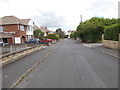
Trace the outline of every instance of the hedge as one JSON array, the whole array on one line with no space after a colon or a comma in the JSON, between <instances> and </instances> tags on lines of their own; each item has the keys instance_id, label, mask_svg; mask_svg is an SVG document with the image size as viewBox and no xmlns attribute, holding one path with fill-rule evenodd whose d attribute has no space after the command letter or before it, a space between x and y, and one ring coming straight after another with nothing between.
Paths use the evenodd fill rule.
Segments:
<instances>
[{"instance_id":1,"label":"hedge","mask_svg":"<svg viewBox=\"0 0 120 90\"><path fill-rule=\"evenodd\" d=\"M119 41L119 35L120 31L119 27L120 29L120 24L113 24L113 25L105 27L104 34L104 39L107 40Z\"/></svg>"},{"instance_id":2,"label":"hedge","mask_svg":"<svg viewBox=\"0 0 120 90\"><path fill-rule=\"evenodd\" d=\"M59 40L59 35L55 34L50 34L47 36L49 39L58 40Z\"/></svg>"},{"instance_id":3,"label":"hedge","mask_svg":"<svg viewBox=\"0 0 120 90\"><path fill-rule=\"evenodd\" d=\"M98 23L90 22L85 23L81 24L81 25L78 31L79 31L80 38L81 38L83 42L94 42L92 43L98 42L102 40L102 35L104 28L104 26L102 24Z\"/></svg>"}]
</instances>

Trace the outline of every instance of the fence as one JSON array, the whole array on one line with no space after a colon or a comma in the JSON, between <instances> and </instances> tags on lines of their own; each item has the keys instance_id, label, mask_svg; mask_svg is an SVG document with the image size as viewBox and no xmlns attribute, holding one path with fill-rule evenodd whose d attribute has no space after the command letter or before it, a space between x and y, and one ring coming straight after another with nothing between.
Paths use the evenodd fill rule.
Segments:
<instances>
[{"instance_id":1,"label":"fence","mask_svg":"<svg viewBox=\"0 0 120 90\"><path fill-rule=\"evenodd\" d=\"M0 47L1 49L1 53L0 54L5 54L19 51L32 47L39 46L42 44L11 44L13 45L8 45L2 46Z\"/></svg>"}]
</instances>

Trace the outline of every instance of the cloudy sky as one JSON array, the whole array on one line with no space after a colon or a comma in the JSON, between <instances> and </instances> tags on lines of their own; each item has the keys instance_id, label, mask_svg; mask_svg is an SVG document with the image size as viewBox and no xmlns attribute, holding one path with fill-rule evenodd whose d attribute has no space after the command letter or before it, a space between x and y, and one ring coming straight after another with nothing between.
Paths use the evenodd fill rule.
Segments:
<instances>
[{"instance_id":1,"label":"cloudy sky","mask_svg":"<svg viewBox=\"0 0 120 90\"><path fill-rule=\"evenodd\" d=\"M118 4L119 0L0 0L0 17L6 16L13 15L21 19L27 18L31 18L37 25L42 26L47 26L49 29L54 30L58 28L62 28L64 30L75 30L80 21L80 15L84 16L83 17L83 21L84 21L91 18L92 17L96 16L98 17L113 18L117 18L118 16Z\"/></svg>"}]
</instances>

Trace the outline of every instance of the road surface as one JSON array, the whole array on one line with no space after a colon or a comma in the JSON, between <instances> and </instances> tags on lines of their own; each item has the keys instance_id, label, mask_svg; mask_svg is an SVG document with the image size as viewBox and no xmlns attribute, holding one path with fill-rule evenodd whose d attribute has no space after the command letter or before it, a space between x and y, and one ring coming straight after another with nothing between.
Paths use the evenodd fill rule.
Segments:
<instances>
[{"instance_id":1,"label":"road surface","mask_svg":"<svg viewBox=\"0 0 120 90\"><path fill-rule=\"evenodd\" d=\"M85 46L82 44L76 42L76 41L68 39L65 39L54 45L43 50L30 55L23 58L15 62L5 66L4 68L3 66L3 87L8 87L16 82L19 77L24 73L41 58L47 53L51 50L53 50L53 51L42 63L25 77L16 87L17 88L117 88L118 86L118 59L106 54L93 49Z\"/></svg>"}]
</instances>

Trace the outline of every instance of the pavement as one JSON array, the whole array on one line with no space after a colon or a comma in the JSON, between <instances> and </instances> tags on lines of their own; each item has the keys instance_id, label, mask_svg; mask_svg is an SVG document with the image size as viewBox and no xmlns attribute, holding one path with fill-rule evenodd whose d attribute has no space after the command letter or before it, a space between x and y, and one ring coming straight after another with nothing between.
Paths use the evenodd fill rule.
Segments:
<instances>
[{"instance_id":1,"label":"pavement","mask_svg":"<svg viewBox=\"0 0 120 90\"><path fill-rule=\"evenodd\" d=\"M32 54L26 56L19 59L14 62L12 62L2 67L2 82L3 80L2 85L3 88L7 88L11 87L11 85L15 83L21 76L22 75L37 62L43 57L44 57L44 55L52 49L54 45L52 46L50 46L47 50L46 48L48 47L46 47L42 50L40 50L34 53L30 53Z\"/></svg>"},{"instance_id":2,"label":"pavement","mask_svg":"<svg viewBox=\"0 0 120 90\"><path fill-rule=\"evenodd\" d=\"M3 86L5 87L9 86L8 83L15 81L15 76L17 76L16 78L18 79L18 74L23 71L24 71L24 69L30 65L34 62L34 63L38 61L37 58L40 58L42 53L44 53L45 56L46 50L48 53L48 49L54 49L51 54L50 54L45 58L44 59L42 63L41 63L32 71L26 76L25 76L23 80L18 83L15 88L118 88L118 59L112 56L96 50L92 48L87 47L84 45L76 42L76 41L68 39L64 39L55 45L51 47L46 48L43 52L38 52L34 54L28 56L18 61L20 62L16 62L3 68ZM5 75L7 76L9 77L5 77ZM12 79L10 78L11 76L12 78Z\"/></svg>"},{"instance_id":3,"label":"pavement","mask_svg":"<svg viewBox=\"0 0 120 90\"><path fill-rule=\"evenodd\" d=\"M89 48L93 48L97 50L112 56L118 58L120 58L118 54L118 50L113 49L109 48L103 46L102 43L83 43L83 45L89 47Z\"/></svg>"}]
</instances>

